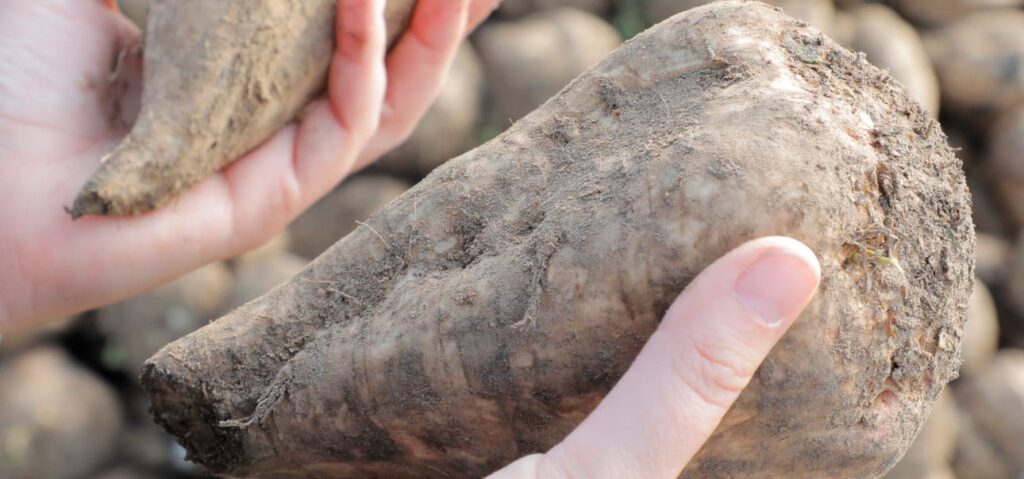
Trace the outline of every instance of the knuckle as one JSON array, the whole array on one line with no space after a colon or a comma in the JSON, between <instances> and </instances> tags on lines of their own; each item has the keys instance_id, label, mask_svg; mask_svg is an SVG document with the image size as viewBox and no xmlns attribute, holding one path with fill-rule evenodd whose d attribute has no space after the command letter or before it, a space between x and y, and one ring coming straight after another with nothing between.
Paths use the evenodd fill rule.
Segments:
<instances>
[{"instance_id":1,"label":"knuckle","mask_svg":"<svg viewBox=\"0 0 1024 479\"><path fill-rule=\"evenodd\" d=\"M463 34L462 29L456 27L462 12L468 10L469 2L465 0L455 1L443 0L441 1L427 2L417 8L413 22L407 32L425 52L433 52L442 55L460 41Z\"/></svg>"},{"instance_id":2,"label":"knuckle","mask_svg":"<svg viewBox=\"0 0 1024 479\"><path fill-rule=\"evenodd\" d=\"M442 36L432 32L425 32L420 29L414 28L408 32L410 38L416 43L418 52L423 60L438 63L444 59L448 50L453 42L448 36Z\"/></svg>"},{"instance_id":3,"label":"knuckle","mask_svg":"<svg viewBox=\"0 0 1024 479\"><path fill-rule=\"evenodd\" d=\"M691 391L702 401L715 408L728 409L739 394L748 383L754 372L742 355L726 347L714 347L696 342L673 356L673 372L685 388Z\"/></svg>"}]
</instances>

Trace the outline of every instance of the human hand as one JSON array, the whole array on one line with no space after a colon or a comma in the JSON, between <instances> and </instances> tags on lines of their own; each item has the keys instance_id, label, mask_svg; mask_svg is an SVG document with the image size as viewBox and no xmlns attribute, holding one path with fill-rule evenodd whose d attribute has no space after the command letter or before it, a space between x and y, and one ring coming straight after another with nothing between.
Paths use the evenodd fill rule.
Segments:
<instances>
[{"instance_id":1,"label":"human hand","mask_svg":"<svg viewBox=\"0 0 1024 479\"><path fill-rule=\"evenodd\" d=\"M122 300L212 261L237 255L268 240L342 179L403 141L435 98L460 41L495 8L498 0L419 0L409 28L385 59L384 0L340 0L336 49L330 71L327 96L311 104L299 121L288 125L261 146L159 210L133 218L87 217L73 222L63 209L126 132L141 91L141 64L121 61L116 81L110 81L111 64L138 40L138 30L106 6L109 0L0 0L0 149L0 177L6 181L0 207L0 332Z\"/></svg>"},{"instance_id":2,"label":"human hand","mask_svg":"<svg viewBox=\"0 0 1024 479\"><path fill-rule=\"evenodd\" d=\"M820 280L820 266L814 254L803 244L789 238L771 237L752 241L723 256L698 276L670 307L661 324L623 377L592 413L566 439L546 453L527 456L491 475L490 479L636 478L653 479L675 479L709 437L769 352L808 303Z\"/></svg>"}]
</instances>

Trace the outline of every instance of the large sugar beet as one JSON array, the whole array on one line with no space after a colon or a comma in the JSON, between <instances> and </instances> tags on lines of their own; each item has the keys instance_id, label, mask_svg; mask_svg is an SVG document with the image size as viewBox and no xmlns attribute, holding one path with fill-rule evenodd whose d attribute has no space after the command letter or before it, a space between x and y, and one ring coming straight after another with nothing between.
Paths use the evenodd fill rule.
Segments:
<instances>
[{"instance_id":1,"label":"large sugar beet","mask_svg":"<svg viewBox=\"0 0 1024 479\"><path fill-rule=\"evenodd\" d=\"M885 74L809 27L759 3L726 0L676 16L626 44L500 137L442 166L279 288L159 352L144 368L143 381L152 397L156 419L183 442L194 459L219 472L280 477L287 471L298 477L478 477L524 454L545 450L565 436L606 394L634 357L680 290L712 260L753 237L784 233L806 242L819 256L823 274L818 296L765 362L713 436L684 472L684 477L876 477L895 463L918 431L942 386L956 375L965 309L972 282L974 237L964 177L936 122Z\"/></svg>"}]
</instances>

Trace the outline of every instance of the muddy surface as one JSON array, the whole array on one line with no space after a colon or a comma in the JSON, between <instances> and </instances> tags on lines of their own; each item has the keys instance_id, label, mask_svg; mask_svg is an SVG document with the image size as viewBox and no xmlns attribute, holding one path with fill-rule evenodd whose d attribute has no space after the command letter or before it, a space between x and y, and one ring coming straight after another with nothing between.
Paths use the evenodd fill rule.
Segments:
<instances>
[{"instance_id":1,"label":"muddy surface","mask_svg":"<svg viewBox=\"0 0 1024 479\"><path fill-rule=\"evenodd\" d=\"M964 175L936 122L884 73L807 26L757 3L723 2L678 16L632 40L497 139L441 167L332 248L287 284L163 350L146 365L142 381L152 397L156 419L189 449L190 457L215 471L271 477L318 477L347 474L369 477L478 477L527 453L544 451L580 422L621 375L680 290L711 261L750 238L781 233L808 243L822 261L822 283L817 297L771 355L683 476L688 478L878 476L898 460L919 430L941 388L957 374L966 305L972 287L974 236Z\"/></svg>"}]
</instances>

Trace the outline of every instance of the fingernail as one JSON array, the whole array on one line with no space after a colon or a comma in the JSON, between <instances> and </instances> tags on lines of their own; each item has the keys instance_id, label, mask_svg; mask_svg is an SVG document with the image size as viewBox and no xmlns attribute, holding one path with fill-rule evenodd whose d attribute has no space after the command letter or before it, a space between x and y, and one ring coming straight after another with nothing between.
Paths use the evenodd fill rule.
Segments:
<instances>
[{"instance_id":1,"label":"fingernail","mask_svg":"<svg viewBox=\"0 0 1024 479\"><path fill-rule=\"evenodd\" d=\"M748 266L738 279L735 288L738 301L767 325L774 326L795 320L812 296L819 282L819 274L816 259L781 251L767 253Z\"/></svg>"}]
</instances>

